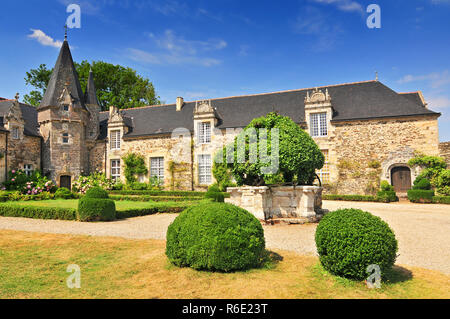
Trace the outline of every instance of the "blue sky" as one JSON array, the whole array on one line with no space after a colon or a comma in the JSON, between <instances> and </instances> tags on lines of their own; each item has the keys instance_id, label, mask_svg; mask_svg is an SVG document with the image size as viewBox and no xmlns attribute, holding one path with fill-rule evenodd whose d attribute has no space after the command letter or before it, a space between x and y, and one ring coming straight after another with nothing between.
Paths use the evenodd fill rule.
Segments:
<instances>
[{"instance_id":1,"label":"blue sky","mask_svg":"<svg viewBox=\"0 0 450 319\"><path fill-rule=\"evenodd\" d=\"M75 60L99 60L131 67L152 81L162 101L173 104L178 95L190 100L267 92L369 80L374 79L376 70L382 82L398 92L408 92L422 90L430 108L443 113L439 121L441 142L450 140L450 0L305 0L289 1L241 0L193 1L171 0L167 1L147 0L90 0L16 1L2 0L0 16L0 38L2 46L0 53L0 97L11 98L18 92L22 95L32 90L24 84L25 72L45 62L50 68L54 65L64 33L63 27L68 16L67 5L74 3L81 5L81 28L69 30L69 40ZM366 24L368 4L377 3L381 8L381 29L369 29Z\"/></svg>"}]
</instances>

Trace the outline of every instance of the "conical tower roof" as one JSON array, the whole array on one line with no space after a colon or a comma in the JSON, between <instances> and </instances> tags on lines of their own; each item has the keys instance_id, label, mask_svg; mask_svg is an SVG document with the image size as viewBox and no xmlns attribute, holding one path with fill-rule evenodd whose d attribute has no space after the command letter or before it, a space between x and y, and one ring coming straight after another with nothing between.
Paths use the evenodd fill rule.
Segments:
<instances>
[{"instance_id":1,"label":"conical tower roof","mask_svg":"<svg viewBox=\"0 0 450 319\"><path fill-rule=\"evenodd\" d=\"M67 38L64 39L60 52L45 93L40 105L37 109L52 106L60 106L59 98L60 98L66 84L67 88L73 100L73 107L86 109L83 100L83 94L76 70L74 65Z\"/></svg>"},{"instance_id":2,"label":"conical tower roof","mask_svg":"<svg viewBox=\"0 0 450 319\"><path fill-rule=\"evenodd\" d=\"M86 87L84 100L85 104L89 104L98 105L100 106L97 96L96 91L92 69L91 69L89 73L89 75Z\"/></svg>"}]
</instances>

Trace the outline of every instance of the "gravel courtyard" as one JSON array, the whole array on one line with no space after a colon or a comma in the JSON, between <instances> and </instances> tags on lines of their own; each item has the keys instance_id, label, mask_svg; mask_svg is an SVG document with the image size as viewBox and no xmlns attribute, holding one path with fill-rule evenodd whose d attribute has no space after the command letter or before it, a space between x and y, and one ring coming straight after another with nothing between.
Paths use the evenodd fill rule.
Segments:
<instances>
[{"instance_id":1,"label":"gravel courtyard","mask_svg":"<svg viewBox=\"0 0 450 319\"><path fill-rule=\"evenodd\" d=\"M441 271L450 275L450 206L402 203L369 203L324 201L324 208L331 210L342 208L359 208L370 212L386 221L393 229L399 242L399 256L397 260L397 264L416 266ZM177 215L169 214L159 214L105 223L82 223L70 221L38 220L19 218L0 217L0 229L63 234L72 234L98 236L110 236L134 239L165 239L166 228L174 220ZM297 252L303 255L315 255L316 251L314 239L316 225L277 225L275 226L264 226L267 244L267 248L289 250Z\"/></svg>"}]
</instances>

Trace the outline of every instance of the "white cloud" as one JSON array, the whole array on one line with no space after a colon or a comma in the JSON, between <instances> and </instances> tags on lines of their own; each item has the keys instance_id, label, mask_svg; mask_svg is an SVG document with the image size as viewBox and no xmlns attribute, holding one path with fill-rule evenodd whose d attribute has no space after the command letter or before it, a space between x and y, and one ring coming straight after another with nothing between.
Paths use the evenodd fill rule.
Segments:
<instances>
[{"instance_id":1,"label":"white cloud","mask_svg":"<svg viewBox=\"0 0 450 319\"><path fill-rule=\"evenodd\" d=\"M149 52L134 48L128 48L129 57L134 60L140 62L152 64L193 64L208 67L220 64L222 62L218 59L204 56L204 54L221 50L227 47L227 42L221 39L197 40L189 40L176 35L172 30L166 30L163 35L159 36L152 33L149 33L148 37L154 41L159 50L154 52Z\"/></svg>"},{"instance_id":2,"label":"white cloud","mask_svg":"<svg viewBox=\"0 0 450 319\"><path fill-rule=\"evenodd\" d=\"M354 11L355 12L359 12L363 13L364 11L362 5L355 1L349 0L311 0L314 2L318 3L335 5L339 10L344 11L350 12Z\"/></svg>"},{"instance_id":3,"label":"white cloud","mask_svg":"<svg viewBox=\"0 0 450 319\"><path fill-rule=\"evenodd\" d=\"M432 96L434 97L430 97L427 101L430 109L437 109L437 110L441 109L450 108L450 100L448 97L442 96Z\"/></svg>"},{"instance_id":4,"label":"white cloud","mask_svg":"<svg viewBox=\"0 0 450 319\"><path fill-rule=\"evenodd\" d=\"M310 35L315 37L311 40L306 40L312 47L313 51L327 51L333 48L338 39L339 36L342 32L341 26L335 22L330 23L330 19L318 9L314 7L308 6L303 8L293 25L294 32L304 35Z\"/></svg>"},{"instance_id":5,"label":"white cloud","mask_svg":"<svg viewBox=\"0 0 450 319\"><path fill-rule=\"evenodd\" d=\"M45 46L51 46L56 48L60 48L62 45L62 41L56 40L44 33L42 30L38 29L30 29L33 33L29 35L28 34L28 38L35 39L41 44Z\"/></svg>"},{"instance_id":6,"label":"white cloud","mask_svg":"<svg viewBox=\"0 0 450 319\"><path fill-rule=\"evenodd\" d=\"M446 71L438 72L434 72L429 74L423 75L406 75L398 81L398 83L403 84L407 83L424 81L428 82L429 86L434 89L437 89L448 84L450 84L450 74L448 70L444 70Z\"/></svg>"}]
</instances>

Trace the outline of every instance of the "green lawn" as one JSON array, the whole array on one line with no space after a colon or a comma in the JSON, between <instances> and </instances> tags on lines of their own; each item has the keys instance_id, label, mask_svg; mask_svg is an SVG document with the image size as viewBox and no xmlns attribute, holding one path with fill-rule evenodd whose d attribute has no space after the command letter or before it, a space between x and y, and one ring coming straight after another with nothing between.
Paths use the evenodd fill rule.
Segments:
<instances>
[{"instance_id":1,"label":"green lawn","mask_svg":"<svg viewBox=\"0 0 450 319\"><path fill-rule=\"evenodd\" d=\"M64 208L68 208L77 209L78 205L78 199L68 200L59 199L57 200L33 201L22 201L12 202L13 204L26 206L49 207ZM125 201L115 201L117 211L121 211L131 209L139 209L146 208L159 207L167 205L167 207L172 206L179 206L180 202L147 202ZM191 203L189 202L181 202L182 203Z\"/></svg>"},{"instance_id":2,"label":"green lawn","mask_svg":"<svg viewBox=\"0 0 450 319\"><path fill-rule=\"evenodd\" d=\"M450 277L439 272L412 267L405 268L396 266L387 276L380 289L370 289L362 282L356 282L329 275L320 265L317 257L299 255L293 252L277 251L273 256L273 263L267 267L243 272L226 273L198 271L188 268L180 268L170 265L165 255L165 242L156 240L129 240L118 238L29 233L30 232L0 231L0 298L184 298L190 299L209 298L339 298L450 298ZM69 289L65 283L69 275L66 271L69 264L77 264L81 270L81 289Z\"/></svg>"}]
</instances>

